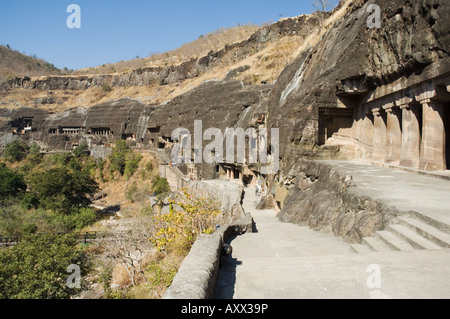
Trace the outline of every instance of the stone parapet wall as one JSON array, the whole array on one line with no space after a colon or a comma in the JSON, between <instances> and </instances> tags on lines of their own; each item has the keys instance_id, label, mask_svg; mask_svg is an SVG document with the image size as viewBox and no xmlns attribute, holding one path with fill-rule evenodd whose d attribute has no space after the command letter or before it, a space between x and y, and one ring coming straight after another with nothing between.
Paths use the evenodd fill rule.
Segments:
<instances>
[{"instance_id":1,"label":"stone parapet wall","mask_svg":"<svg viewBox=\"0 0 450 319\"><path fill-rule=\"evenodd\" d=\"M248 232L252 232L253 226L253 220L249 213L245 213L240 203L243 191L243 187L235 183L224 181L199 181L190 186L194 196L209 197L215 195L213 198L221 202L223 215L220 227L211 235L203 235L198 238L191 249L191 251L183 262L171 285L164 294L163 299L210 299L214 296L215 287L220 265L220 260L222 256L222 249L223 245L230 237Z\"/></svg>"}]
</instances>

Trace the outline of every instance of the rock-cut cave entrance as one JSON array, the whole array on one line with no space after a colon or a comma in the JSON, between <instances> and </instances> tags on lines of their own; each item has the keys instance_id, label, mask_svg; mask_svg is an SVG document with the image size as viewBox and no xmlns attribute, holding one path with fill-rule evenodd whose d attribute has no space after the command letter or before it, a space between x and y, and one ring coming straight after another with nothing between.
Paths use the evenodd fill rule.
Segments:
<instances>
[{"instance_id":1,"label":"rock-cut cave entrance","mask_svg":"<svg viewBox=\"0 0 450 319\"><path fill-rule=\"evenodd\" d=\"M319 145L325 145L326 141L331 138L334 134L339 132L342 129L348 129L353 126L354 118L354 109L346 108L321 108L319 111Z\"/></svg>"}]
</instances>

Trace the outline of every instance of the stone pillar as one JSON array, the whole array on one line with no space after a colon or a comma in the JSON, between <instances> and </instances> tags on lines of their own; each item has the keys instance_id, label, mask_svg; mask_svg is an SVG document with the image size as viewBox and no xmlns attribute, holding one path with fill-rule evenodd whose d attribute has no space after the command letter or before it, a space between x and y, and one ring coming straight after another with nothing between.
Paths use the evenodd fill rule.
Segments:
<instances>
[{"instance_id":1,"label":"stone pillar","mask_svg":"<svg viewBox=\"0 0 450 319\"><path fill-rule=\"evenodd\" d=\"M375 108L372 110L374 117L373 150L372 156L373 160L378 161L384 161L385 157L386 141L386 124L380 112L384 111L380 108Z\"/></svg>"},{"instance_id":2,"label":"stone pillar","mask_svg":"<svg viewBox=\"0 0 450 319\"><path fill-rule=\"evenodd\" d=\"M420 132L419 121L417 117L417 112L416 108L419 106L408 104L404 104L399 106L401 107L403 113L402 116L402 139L401 156L400 165L402 166L414 168L419 168L420 158L420 138L421 140Z\"/></svg>"},{"instance_id":3,"label":"stone pillar","mask_svg":"<svg viewBox=\"0 0 450 319\"><path fill-rule=\"evenodd\" d=\"M387 116L386 139L386 154L385 161L386 163L399 164L401 155L402 134L400 120L400 110L394 107L394 103L389 103L382 107L386 110Z\"/></svg>"},{"instance_id":4,"label":"stone pillar","mask_svg":"<svg viewBox=\"0 0 450 319\"><path fill-rule=\"evenodd\" d=\"M443 103L432 101L429 99L424 99L420 101L423 108L423 122L422 137L420 161L420 169L429 171L438 170L446 170L446 165L445 148L446 142L445 129L443 119Z\"/></svg>"}]
</instances>

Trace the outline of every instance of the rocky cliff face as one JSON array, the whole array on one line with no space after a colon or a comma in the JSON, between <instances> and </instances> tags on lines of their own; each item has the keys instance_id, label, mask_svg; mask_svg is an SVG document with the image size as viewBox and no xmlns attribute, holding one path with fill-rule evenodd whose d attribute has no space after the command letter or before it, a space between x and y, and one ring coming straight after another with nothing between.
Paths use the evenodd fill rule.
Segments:
<instances>
[{"instance_id":1,"label":"rocky cliff face","mask_svg":"<svg viewBox=\"0 0 450 319\"><path fill-rule=\"evenodd\" d=\"M172 65L165 67L156 67L142 68L119 74L113 74L89 76L58 76L38 78L20 77L0 83L0 90L8 90L16 88L21 88L37 90L86 90L92 87L102 87L106 85L113 87L125 87L134 86L139 87L153 85L167 85L198 77L209 69L225 61L236 62L262 50L268 42L284 37L308 35L318 25L320 20L326 17L330 14L323 11L312 16L304 15L293 18L287 18L268 26L262 28L256 32L247 40L229 45L219 51L212 51L203 57L193 58L178 65ZM233 78L232 74L228 79Z\"/></svg>"},{"instance_id":2,"label":"rocky cliff face","mask_svg":"<svg viewBox=\"0 0 450 319\"><path fill-rule=\"evenodd\" d=\"M331 27L314 46L306 48L281 74L261 110L266 113L268 127L280 128L281 136L280 149L285 167L292 166L292 160L299 156L311 156L311 151L318 143L318 108L344 107L349 97L357 99L374 88L403 78L418 77L433 70L447 66L450 39L447 15L450 11L448 2L439 0L405 1L366 1L354 1L346 14ZM164 84L177 82L194 77L213 64L237 52L242 56L275 37L309 31L305 27L305 20L309 19L308 25L312 28L319 23L319 19L303 16L293 19L286 19L262 29L243 42L237 43L198 59L194 59L177 66L134 70L130 73L114 75L69 77L19 78L0 84L0 89L5 93L10 89L19 87L34 90L84 90L93 86L145 86L155 83ZM151 114L147 111L145 115L151 117L151 121L160 126L166 135L176 126L192 120L200 112L209 128L240 122L244 127L250 119L241 118L248 106L259 104L271 87L244 88L233 82L208 83L163 105L146 107L155 111ZM109 127L112 131L143 136L143 129L129 128L147 121L140 117L127 116L127 111L135 114L135 110L124 111L128 106L140 104L129 101L117 109L117 102L105 103L94 107L90 110L74 110L51 115L41 130L45 131L56 126L90 126L94 124L81 120L85 114L102 113L95 121L99 127ZM375 2L382 8L381 29L368 29L367 20L370 14L366 9ZM13 114L30 114L36 111L22 110ZM240 70L233 70L228 80ZM41 103L53 103L42 99ZM236 108L238 103L243 109ZM3 113L12 113L2 109ZM236 94L228 94L229 90Z\"/></svg>"},{"instance_id":3,"label":"rocky cliff face","mask_svg":"<svg viewBox=\"0 0 450 319\"><path fill-rule=\"evenodd\" d=\"M343 176L329 165L313 161L301 160L293 166L293 171L300 172L295 176L291 177L290 194L285 201L283 210L279 214L280 220L309 227L316 230L325 230L352 243L360 243L364 237L372 237L376 231L384 230L399 213L393 208L367 197L359 196L349 191L352 186L351 176Z\"/></svg>"},{"instance_id":4,"label":"rocky cliff face","mask_svg":"<svg viewBox=\"0 0 450 319\"><path fill-rule=\"evenodd\" d=\"M304 154L311 156L310 150L318 144L319 108L331 108L344 107L361 99L372 89L401 79L418 78L417 82L426 78L436 68L448 68L450 25L446 17L450 11L450 4L445 1L434 0L414 1L380 1L356 1L344 17L335 22L333 26L314 47L309 47L282 72L267 101L268 123L269 127L279 127L281 132L280 153L286 154L284 164L286 168L292 166L292 160ZM371 13L367 11L369 4L378 4L381 9L381 29L370 29L366 25Z\"/></svg>"},{"instance_id":5,"label":"rocky cliff face","mask_svg":"<svg viewBox=\"0 0 450 319\"><path fill-rule=\"evenodd\" d=\"M445 18L450 12L450 4L445 1L432 0L416 1L355 1L344 16L333 25L314 46L309 47L282 72L267 101L268 127L280 127L280 152L283 156L280 173L273 183L278 190L283 190L283 195L276 200L283 206L280 216L281 220L307 225L316 229L327 229L349 241L358 242L361 238L385 227L394 214L390 209L372 201L355 197L347 193L336 173L325 167L311 163L298 165L301 158L317 159L335 157L340 154L325 146L319 146L321 110L346 109L354 110L377 88L388 86L398 89L411 86L448 73L450 69L448 50L450 31L449 21ZM370 15L368 8L372 3L381 7L381 29L369 29L366 22ZM347 130L351 132L353 125L363 120L353 114ZM301 183L294 187L293 182Z\"/></svg>"},{"instance_id":6,"label":"rocky cliff face","mask_svg":"<svg viewBox=\"0 0 450 319\"><path fill-rule=\"evenodd\" d=\"M46 150L69 150L75 145L86 142L90 145L113 144L118 138L127 139L132 146L162 148L171 144L171 134L174 129L182 127L193 133L194 120L203 120L203 128L217 128L224 132L226 128L268 127L280 129L280 169L276 176L265 176L270 189L279 189L283 196L274 195L283 207L281 218L286 221L305 222L316 228L331 228L333 232L353 241L383 227L390 215L380 216L382 209L375 203L367 210L339 190L337 177L326 169L297 165L301 158L313 159L339 156L338 149L320 146L320 113L324 110L350 110L352 122L356 121L352 110L375 89L388 85L409 86L450 73L450 23L448 19L450 3L444 0L398 1L378 0L352 1L345 14L334 22L324 34L301 52L293 62L289 63L273 85L246 85L233 79L248 67L230 70L225 80L208 81L184 94L162 104L145 104L129 99L112 101L89 108L78 108L59 113L51 113L31 108L12 110L0 109L0 129L3 134L20 133L32 118L32 131L24 134L22 138L39 142ZM201 72L224 59L242 58L261 48L270 39L282 35L306 32L304 19L308 19L311 30L321 21L317 18L299 17L294 19L285 19L270 27L260 30L246 41L232 45L201 58L191 60L177 66L136 70L127 74L86 77L50 77L42 79L19 78L0 85L3 94L16 87L38 90L83 90L93 86L144 86L154 84L167 85L198 76ZM300 192L292 187L286 187L292 180L311 169L320 177L318 186L311 187L311 192ZM367 10L372 3L381 7L381 28L368 29L367 21L372 13ZM204 178L215 177L215 165L200 164L199 169ZM352 213L344 216L337 211L348 210ZM308 185L307 179L299 178Z\"/></svg>"},{"instance_id":7,"label":"rocky cliff face","mask_svg":"<svg viewBox=\"0 0 450 319\"><path fill-rule=\"evenodd\" d=\"M10 109L0 109L1 129L4 135L15 131L22 139L38 142L44 151L70 151L76 146L85 143L92 147L99 145L111 146L119 139L126 139L131 146L145 148L164 149L169 152L172 144L172 133L175 129L184 128L194 134L194 121L202 121L203 131L209 128L216 128L223 132L229 127L241 127L246 129L249 123L255 123L260 113L258 111L269 93L272 85L265 85L245 86L239 81L210 81L189 92L174 99L163 105L151 105L143 104L138 101L127 99L118 100L88 108L76 108L65 112L51 113L43 110L31 108ZM214 165L201 164L199 168L200 175L206 178L214 178ZM29 123L31 131L24 130ZM204 141L205 145L210 142Z\"/></svg>"}]
</instances>

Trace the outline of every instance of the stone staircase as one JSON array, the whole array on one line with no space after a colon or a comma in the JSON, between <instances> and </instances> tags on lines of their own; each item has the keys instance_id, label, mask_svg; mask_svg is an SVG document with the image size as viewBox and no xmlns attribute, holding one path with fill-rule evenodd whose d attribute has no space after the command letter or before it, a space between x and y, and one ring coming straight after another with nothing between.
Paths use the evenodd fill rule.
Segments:
<instances>
[{"instance_id":1,"label":"stone staircase","mask_svg":"<svg viewBox=\"0 0 450 319\"><path fill-rule=\"evenodd\" d=\"M363 238L363 243L351 245L352 250L357 253L363 253L391 251L432 250L450 248L450 226L429 219L417 213L413 216L402 216L398 217L396 222L390 225L386 230L377 232L374 237L369 237Z\"/></svg>"}]
</instances>

